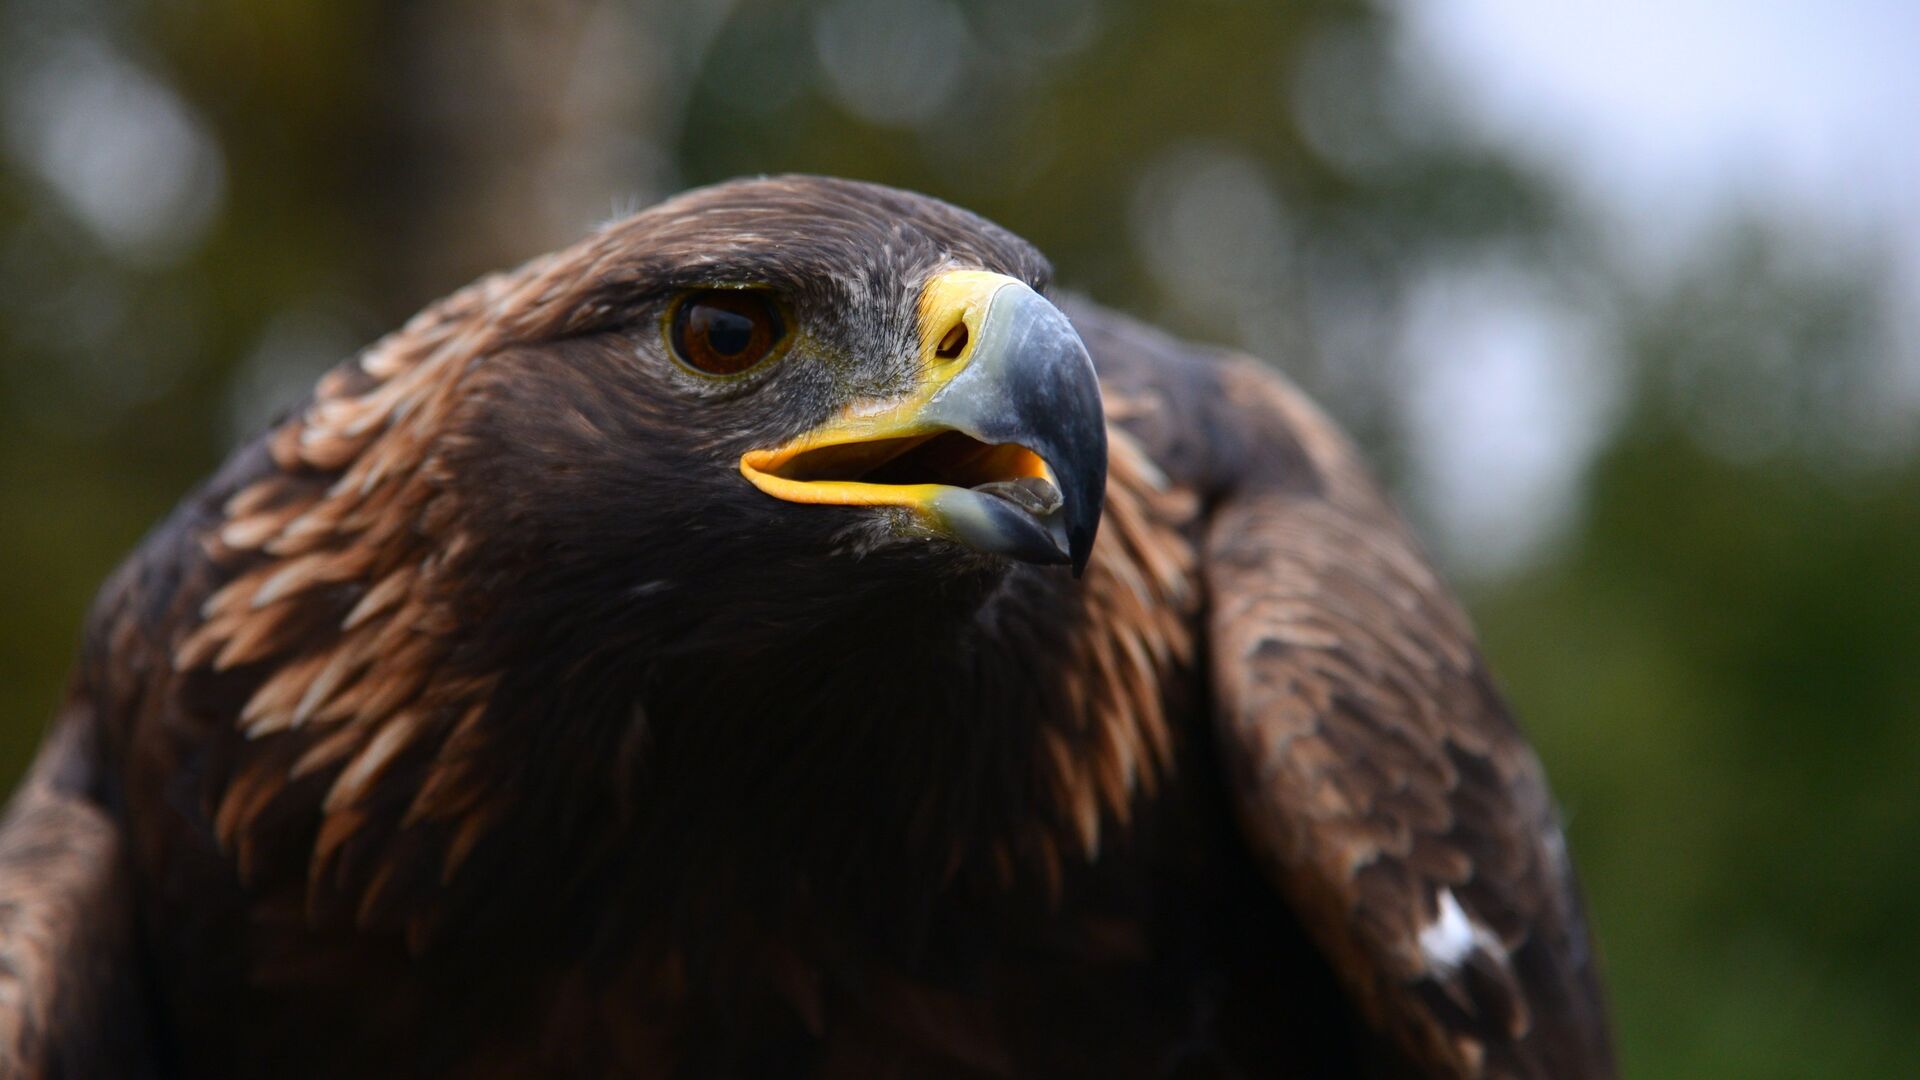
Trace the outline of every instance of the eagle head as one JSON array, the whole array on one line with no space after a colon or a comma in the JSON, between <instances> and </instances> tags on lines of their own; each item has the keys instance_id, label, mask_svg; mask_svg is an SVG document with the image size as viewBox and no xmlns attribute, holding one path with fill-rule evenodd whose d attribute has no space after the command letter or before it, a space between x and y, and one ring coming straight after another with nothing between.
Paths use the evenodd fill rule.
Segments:
<instances>
[{"instance_id":1,"label":"eagle head","mask_svg":"<svg viewBox=\"0 0 1920 1080\"><path fill-rule=\"evenodd\" d=\"M554 620L639 601L679 612L681 633L693 633L703 610L792 626L815 608L891 582L991 578L1014 562L1085 567L1102 510L1107 447L1100 395L1086 347L1046 293L1049 265L1030 245L987 221L926 196L838 179L784 177L733 182L688 193L623 221L496 286L482 318L507 317L495 340L458 370L431 456L463 531L485 550L474 580L557 605L530 617Z\"/></svg>"}]
</instances>

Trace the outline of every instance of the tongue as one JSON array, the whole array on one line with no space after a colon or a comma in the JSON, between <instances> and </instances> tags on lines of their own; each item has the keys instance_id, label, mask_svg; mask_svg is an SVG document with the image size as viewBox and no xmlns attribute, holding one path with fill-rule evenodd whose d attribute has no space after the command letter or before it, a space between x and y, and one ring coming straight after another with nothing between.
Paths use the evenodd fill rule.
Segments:
<instances>
[{"instance_id":1,"label":"tongue","mask_svg":"<svg viewBox=\"0 0 1920 1080\"><path fill-rule=\"evenodd\" d=\"M998 497L1036 516L1045 516L1059 509L1062 504L1062 496L1052 483L1041 477L1024 477L1016 479L991 482L974 486L972 490Z\"/></svg>"}]
</instances>

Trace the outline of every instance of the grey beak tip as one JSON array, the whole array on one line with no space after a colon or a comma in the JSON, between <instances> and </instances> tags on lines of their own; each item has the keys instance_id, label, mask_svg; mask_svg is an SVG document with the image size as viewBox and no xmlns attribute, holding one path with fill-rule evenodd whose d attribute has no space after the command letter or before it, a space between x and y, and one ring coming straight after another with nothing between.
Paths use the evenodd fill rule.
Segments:
<instances>
[{"instance_id":1,"label":"grey beak tip","mask_svg":"<svg viewBox=\"0 0 1920 1080\"><path fill-rule=\"evenodd\" d=\"M990 548L1031 562L1069 564L1075 578L1081 577L1090 559L1104 501L1108 449L1104 413L1097 373L1082 339L1060 309L1026 286L1008 285L997 294L976 344L973 362L935 400L927 415L986 443L1022 445L1040 456L1053 471L1065 504L1041 520L1007 506L983 510L982 522L992 518ZM1028 542L1042 536L1046 543Z\"/></svg>"},{"instance_id":2,"label":"grey beak tip","mask_svg":"<svg viewBox=\"0 0 1920 1080\"><path fill-rule=\"evenodd\" d=\"M1071 554L1072 574L1075 579L1081 578L1090 559L1092 544L1092 536L1083 532L1076 532L1071 544Z\"/></svg>"}]
</instances>

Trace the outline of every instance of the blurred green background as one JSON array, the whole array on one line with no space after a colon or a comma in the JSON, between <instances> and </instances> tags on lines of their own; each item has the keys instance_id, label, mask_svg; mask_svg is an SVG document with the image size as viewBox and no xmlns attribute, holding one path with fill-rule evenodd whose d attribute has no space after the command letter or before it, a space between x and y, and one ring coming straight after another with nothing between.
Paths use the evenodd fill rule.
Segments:
<instances>
[{"instance_id":1,"label":"blurred green background","mask_svg":"<svg viewBox=\"0 0 1920 1080\"><path fill-rule=\"evenodd\" d=\"M1764 138L1726 187L1672 177L1547 110L1528 73L1589 70L1617 82L1627 132L1731 102L1770 128L1872 142L1872 54L1840 47L1819 64L1724 70L1748 32L1814 50L1823 39L1730 3L1571 5L1588 17L1559 27L1510 3L832 0L823 4L205 1L167 4L0 0L0 782L13 782L57 703L90 592L153 520L317 373L436 296L681 187L745 173L804 170L876 179L939 194L1000 220L1050 253L1064 284L1194 337L1253 349L1311 389L1360 437L1463 591L1566 805L1605 954L1628 1074L1644 1077L1915 1076L1920 1051L1920 462L1912 230L1853 180L1775 185ZM1899 4L1808 6L1816 24L1920 48L1920 28ZM1843 125L1798 108L1834 72L1862 80L1867 96L1833 106ZM1652 152L1695 146L1684 124Z\"/></svg>"}]
</instances>

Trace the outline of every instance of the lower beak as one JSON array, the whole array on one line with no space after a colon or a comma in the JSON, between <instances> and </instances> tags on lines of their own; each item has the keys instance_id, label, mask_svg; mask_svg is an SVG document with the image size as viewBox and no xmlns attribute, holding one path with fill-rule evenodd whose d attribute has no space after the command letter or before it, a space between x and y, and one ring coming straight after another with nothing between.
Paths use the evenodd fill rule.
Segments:
<instances>
[{"instance_id":1,"label":"lower beak","mask_svg":"<svg viewBox=\"0 0 1920 1080\"><path fill-rule=\"evenodd\" d=\"M1107 460L1106 430L1097 379L1085 346L1061 311L1020 280L981 271L949 271L933 277L923 289L920 306L921 377L915 389L897 401L852 405L831 421L784 446L750 451L739 462L743 475L765 493L790 502L908 508L923 527L983 551L1037 563L1071 563L1077 577L1089 557L1102 510Z\"/></svg>"}]
</instances>

